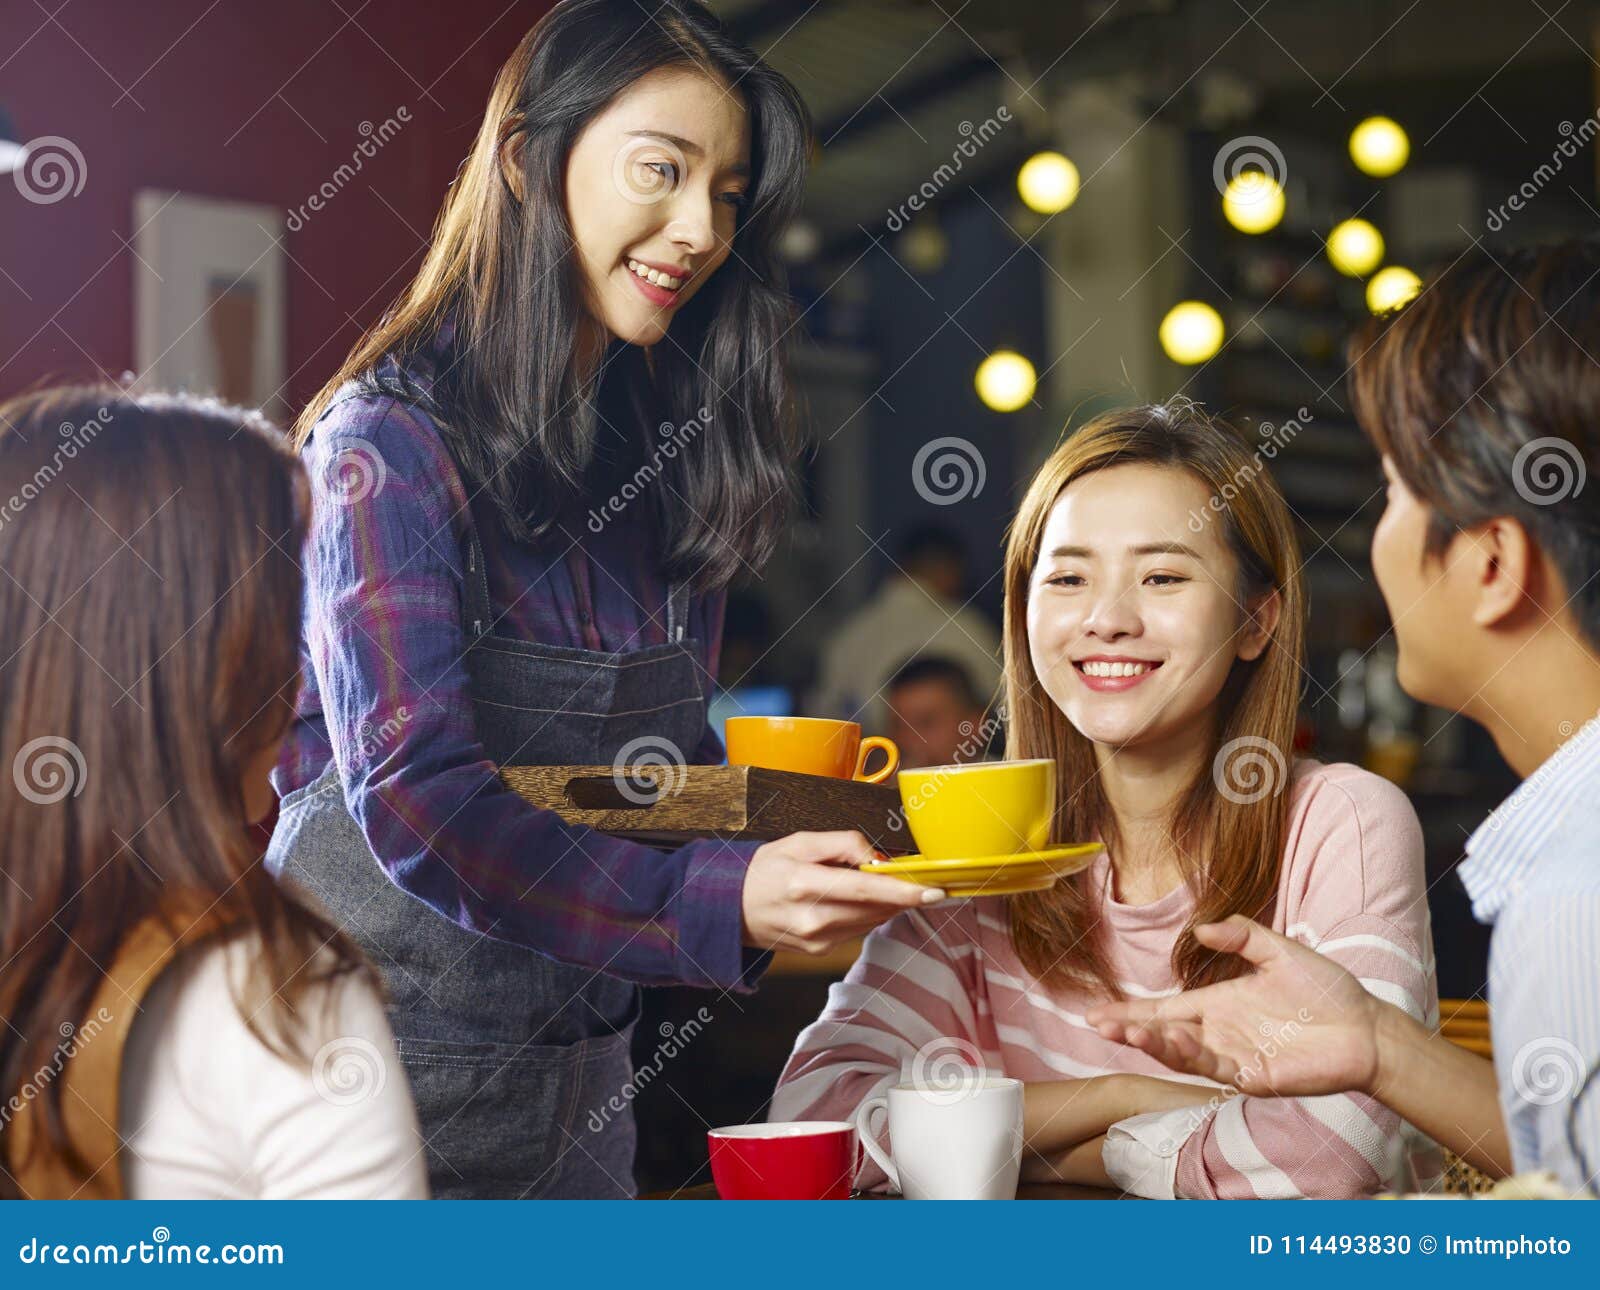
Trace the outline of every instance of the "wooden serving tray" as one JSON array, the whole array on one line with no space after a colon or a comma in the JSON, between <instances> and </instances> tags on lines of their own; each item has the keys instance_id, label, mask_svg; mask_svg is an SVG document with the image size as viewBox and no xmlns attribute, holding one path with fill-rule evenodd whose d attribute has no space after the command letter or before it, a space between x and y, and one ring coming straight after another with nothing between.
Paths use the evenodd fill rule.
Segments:
<instances>
[{"instance_id":1,"label":"wooden serving tray","mask_svg":"<svg viewBox=\"0 0 1600 1290\"><path fill-rule=\"evenodd\" d=\"M879 849L889 854L907 854L917 849L905 824L899 791L893 783L873 784L743 766L633 766L622 772L603 766L513 766L500 768L501 780L531 804L558 812L565 820L635 841L670 848L696 838L717 837L742 840L771 840L799 831L858 829Z\"/></svg>"}]
</instances>

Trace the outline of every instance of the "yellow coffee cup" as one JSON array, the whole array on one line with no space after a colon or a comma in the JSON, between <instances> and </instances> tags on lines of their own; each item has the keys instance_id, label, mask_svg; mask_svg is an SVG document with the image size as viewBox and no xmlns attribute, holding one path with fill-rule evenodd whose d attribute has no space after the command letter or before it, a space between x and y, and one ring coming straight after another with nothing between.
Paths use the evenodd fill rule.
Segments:
<instances>
[{"instance_id":1,"label":"yellow coffee cup","mask_svg":"<svg viewBox=\"0 0 1600 1290\"><path fill-rule=\"evenodd\" d=\"M729 763L879 784L897 771L901 755L893 740L876 736L863 739L859 723L836 720L798 717L730 717L725 724L725 740ZM884 764L869 774L864 768L873 749L884 751Z\"/></svg>"},{"instance_id":2,"label":"yellow coffee cup","mask_svg":"<svg viewBox=\"0 0 1600 1290\"><path fill-rule=\"evenodd\" d=\"M1048 845L1056 802L1056 760L1032 759L901 770L899 784L906 821L922 855L931 858L974 858L1039 851Z\"/></svg>"}]
</instances>

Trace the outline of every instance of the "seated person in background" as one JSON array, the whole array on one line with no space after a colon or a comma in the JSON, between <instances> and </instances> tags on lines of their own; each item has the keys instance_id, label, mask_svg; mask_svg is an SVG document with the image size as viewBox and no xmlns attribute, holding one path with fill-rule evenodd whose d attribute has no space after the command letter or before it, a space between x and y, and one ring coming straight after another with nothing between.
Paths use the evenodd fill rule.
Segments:
<instances>
[{"instance_id":1,"label":"seated person in background","mask_svg":"<svg viewBox=\"0 0 1600 1290\"><path fill-rule=\"evenodd\" d=\"M871 599L838 627L823 650L818 683L807 707L811 716L859 721L868 733L885 734L887 713L882 693L895 671L906 659L925 654L949 658L966 668L982 701L991 702L1000 680L999 636L987 616L966 600L967 564L965 545L957 534L936 525L911 530L896 549L893 569Z\"/></svg>"},{"instance_id":2,"label":"seated person in background","mask_svg":"<svg viewBox=\"0 0 1600 1290\"><path fill-rule=\"evenodd\" d=\"M1355 414L1382 454L1389 501L1372 540L1372 566L1394 621L1400 683L1414 698L1471 716L1490 732L1507 763L1527 779L1470 837L1458 872L1480 921L1493 924L1488 980L1494 1065L1453 1045L1383 994L1375 998L1339 966L1242 917L1196 931L1202 943L1254 972L1172 1000L1134 1000L1094 1012L1103 1036L1128 1042L1178 1068L1232 1082L1247 1061L1258 1068L1252 1084L1286 1094L1324 1094L1348 1089L1376 1099L1481 1169L1497 1174L1547 1169L1569 1190L1594 1190L1600 1143L1600 793L1600 512L1590 475L1600 471L1600 242L1590 238L1536 251L1467 253L1398 312L1375 320L1355 340L1351 382ZM1263 1065L1252 1053L1258 1027L1291 1015L1302 1018L1295 1043Z\"/></svg>"},{"instance_id":3,"label":"seated person in background","mask_svg":"<svg viewBox=\"0 0 1600 1290\"><path fill-rule=\"evenodd\" d=\"M249 825L268 816L274 799L267 777L294 713L303 576L299 565L313 501L305 470L278 432L255 414L204 401L88 389L43 392L0 404L0 498L32 498L0 519L0 761L14 777L0 803L0 1131L0 1198L423 1198L427 1181L415 1114L371 968L344 934L282 892L264 868Z\"/></svg>"},{"instance_id":4,"label":"seated person in background","mask_svg":"<svg viewBox=\"0 0 1600 1290\"><path fill-rule=\"evenodd\" d=\"M1104 841L1094 865L1042 893L970 900L900 915L870 934L846 979L832 987L824 1014L801 1034L771 1103L773 1119L850 1119L862 1101L926 1067L929 1053L947 1045L1025 1084L1025 1178L1109 1185L1149 1197L1351 1197L1378 1191L1399 1165L1401 1119L1362 1093L1293 1099L1239 1095L1192 1076L1177 1082L1143 1052L1106 1040L1084 1021L1085 1010L1106 999L1163 997L1239 970L1195 939L1192 926L1246 911L1318 948L1378 995L1429 1026L1437 1013L1420 827L1408 801L1395 786L1354 766L1292 760L1291 748L1303 672L1305 596L1293 526L1281 494L1242 439L1187 403L1112 413L1092 420L1060 446L1035 477L1009 535L1005 567L1007 756L1058 760L1057 841ZM869 1162L858 1184L881 1187L884 1176Z\"/></svg>"},{"instance_id":5,"label":"seated person in background","mask_svg":"<svg viewBox=\"0 0 1600 1290\"><path fill-rule=\"evenodd\" d=\"M912 768L948 765L982 760L999 723L985 721L985 704L976 691L964 666L948 658L921 656L903 665L890 681L884 695L888 714L887 733L900 749L901 767Z\"/></svg>"}]
</instances>

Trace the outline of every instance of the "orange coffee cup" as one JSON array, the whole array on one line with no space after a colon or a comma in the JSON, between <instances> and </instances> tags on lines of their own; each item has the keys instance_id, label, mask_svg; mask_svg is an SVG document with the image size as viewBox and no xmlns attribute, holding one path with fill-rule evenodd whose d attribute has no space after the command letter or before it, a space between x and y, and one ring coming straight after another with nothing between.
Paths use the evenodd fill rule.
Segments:
<instances>
[{"instance_id":1,"label":"orange coffee cup","mask_svg":"<svg viewBox=\"0 0 1600 1290\"><path fill-rule=\"evenodd\" d=\"M901 757L893 740L878 736L862 737L859 723L826 719L798 717L730 717L725 724L725 739L729 763L872 783L880 783L896 772ZM872 750L881 749L886 756L883 765L869 774L864 767Z\"/></svg>"}]
</instances>

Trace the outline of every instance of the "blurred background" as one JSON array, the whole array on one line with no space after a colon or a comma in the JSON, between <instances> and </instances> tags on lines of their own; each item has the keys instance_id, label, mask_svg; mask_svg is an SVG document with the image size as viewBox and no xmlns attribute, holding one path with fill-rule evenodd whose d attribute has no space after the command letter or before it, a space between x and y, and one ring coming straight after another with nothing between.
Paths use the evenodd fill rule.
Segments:
<instances>
[{"instance_id":1,"label":"blurred background","mask_svg":"<svg viewBox=\"0 0 1600 1290\"><path fill-rule=\"evenodd\" d=\"M1404 785L1424 822L1441 994L1481 993L1487 941L1452 874L1466 836L1514 781L1483 734L1466 722L1410 704L1395 684L1393 643L1365 555L1383 492L1376 459L1348 415L1342 345L1351 326L1470 244L1538 241L1598 225L1600 2L1565 0L713 0L712 9L796 84L811 106L819 142L805 210L785 249L802 318L796 363L814 450L805 462L806 511L766 576L731 599L717 711L852 716L899 739L911 765L981 756L996 679L1003 529L1032 470L1067 430L1107 406L1187 395L1256 435L1298 518L1312 597L1312 650L1299 743L1307 756L1360 762ZM493 74L548 0L273 0L0 0L0 190L0 397L48 380L105 377L216 391L290 419L399 290L419 261L434 215L478 125ZM639 1038L640 1185L649 1192L704 1178L703 1128L759 1116L784 1057L852 956L779 962L756 996L657 991Z\"/></svg>"}]
</instances>

